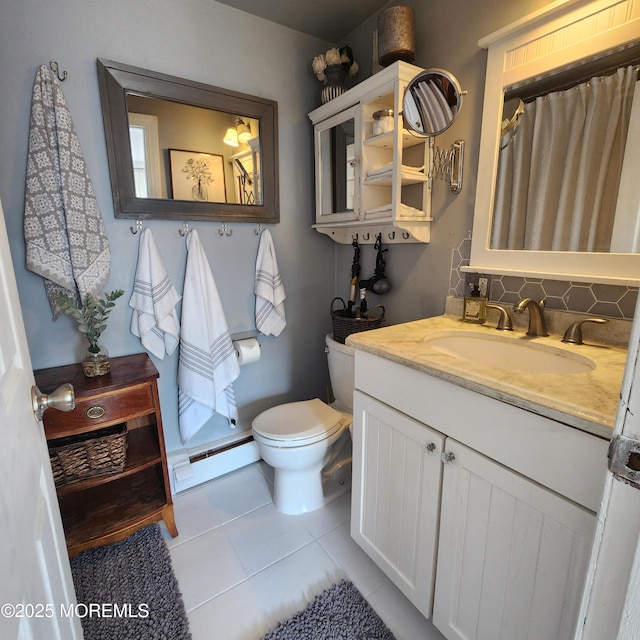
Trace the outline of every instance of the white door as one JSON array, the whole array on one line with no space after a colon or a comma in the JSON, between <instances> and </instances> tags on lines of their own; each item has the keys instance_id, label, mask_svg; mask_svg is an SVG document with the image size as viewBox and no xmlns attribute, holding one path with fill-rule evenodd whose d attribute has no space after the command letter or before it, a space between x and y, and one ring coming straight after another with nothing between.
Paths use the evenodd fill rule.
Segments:
<instances>
[{"instance_id":1,"label":"white door","mask_svg":"<svg viewBox=\"0 0 640 640\"><path fill-rule=\"evenodd\" d=\"M640 490L617 480L608 471L585 591L583 595L580 619L574 640L637 640L640 636ZM613 434L640 440L640 367L638 363L640 356L640 300L639 296L629 345L627 363L622 387L620 404Z\"/></svg>"},{"instance_id":2,"label":"white door","mask_svg":"<svg viewBox=\"0 0 640 640\"><path fill-rule=\"evenodd\" d=\"M353 466L351 536L425 617L431 617L442 465L440 459L444 441L444 435L357 391L354 395Z\"/></svg>"},{"instance_id":3,"label":"white door","mask_svg":"<svg viewBox=\"0 0 640 640\"><path fill-rule=\"evenodd\" d=\"M595 528L595 514L523 477L448 437L446 447L442 494L441 518L433 617L433 624L450 640L565 640L571 637L575 626Z\"/></svg>"},{"instance_id":4,"label":"white door","mask_svg":"<svg viewBox=\"0 0 640 640\"><path fill-rule=\"evenodd\" d=\"M68 606L75 604L76 599L42 423L34 415L31 402L31 389L34 381L15 281L3 212L0 204L0 499L0 529L2 536L0 555L0 638L8 640L74 640L83 638L79 619L68 615Z\"/></svg>"}]
</instances>

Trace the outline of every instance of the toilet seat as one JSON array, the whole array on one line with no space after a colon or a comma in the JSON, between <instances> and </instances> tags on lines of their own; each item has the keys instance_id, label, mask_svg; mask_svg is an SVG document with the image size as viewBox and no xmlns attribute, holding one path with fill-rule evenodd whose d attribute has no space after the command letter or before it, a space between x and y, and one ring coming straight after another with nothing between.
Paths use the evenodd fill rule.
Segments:
<instances>
[{"instance_id":1,"label":"toilet seat","mask_svg":"<svg viewBox=\"0 0 640 640\"><path fill-rule=\"evenodd\" d=\"M328 438L345 428L348 422L345 415L335 410L327 404L316 398L311 400L288 403L267 409L253 420L252 427L255 436L266 444L279 447L299 447L315 443Z\"/></svg>"}]
</instances>

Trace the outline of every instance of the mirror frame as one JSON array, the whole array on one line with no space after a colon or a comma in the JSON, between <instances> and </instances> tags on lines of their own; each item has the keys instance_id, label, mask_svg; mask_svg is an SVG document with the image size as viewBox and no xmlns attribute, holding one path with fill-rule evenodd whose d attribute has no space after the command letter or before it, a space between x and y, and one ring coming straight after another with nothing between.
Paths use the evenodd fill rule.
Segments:
<instances>
[{"instance_id":1,"label":"mirror frame","mask_svg":"<svg viewBox=\"0 0 640 640\"><path fill-rule=\"evenodd\" d=\"M98 74L115 217L124 218L274 223L279 222L279 199L278 124L277 102L103 59L97 59ZM168 199L136 197L130 145L127 100L127 94L163 99L183 104L212 109L238 116L245 116L258 119L260 124L260 151L262 190L262 205L249 205L230 203L196 202Z\"/></svg>"},{"instance_id":2,"label":"mirror frame","mask_svg":"<svg viewBox=\"0 0 640 640\"><path fill-rule=\"evenodd\" d=\"M423 71L416 75L405 88L402 103L402 115L404 126L416 136L426 138L432 138L442 134L451 127L458 117L462 108L463 98L466 92L462 91L459 83L456 77L448 71L438 68L431 68ZM413 96L417 86L427 78L434 75L442 77L449 81L454 89L457 99L456 111L451 119L443 128L433 131L427 132L416 127L407 117L407 101L409 97L413 99L414 103L417 102ZM420 107L416 104L417 111L420 111Z\"/></svg>"},{"instance_id":3,"label":"mirror frame","mask_svg":"<svg viewBox=\"0 0 640 640\"><path fill-rule=\"evenodd\" d=\"M479 46L488 50L487 66L471 249L470 264L462 271L536 277L548 279L637 286L640 281L640 254L501 250L489 249L500 141L502 113L505 96L541 77L546 77L605 55L610 52L632 46L640 34L640 17L615 12L616 0L601 2L582 0L566 6L540 10L480 40ZM599 26L603 20L611 20L613 26L604 32Z\"/></svg>"}]
</instances>

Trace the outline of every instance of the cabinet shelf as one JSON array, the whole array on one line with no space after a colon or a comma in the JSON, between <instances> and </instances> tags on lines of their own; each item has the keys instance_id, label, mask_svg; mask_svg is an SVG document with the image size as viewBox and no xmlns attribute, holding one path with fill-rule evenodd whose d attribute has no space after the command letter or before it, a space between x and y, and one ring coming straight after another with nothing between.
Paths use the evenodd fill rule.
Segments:
<instances>
[{"instance_id":1,"label":"cabinet shelf","mask_svg":"<svg viewBox=\"0 0 640 640\"><path fill-rule=\"evenodd\" d=\"M373 186L379 186L390 187L393 185L394 175L392 172L366 177L363 183L364 185ZM406 186L428 182L428 176L423 173L408 171L402 171L400 177L401 186Z\"/></svg>"},{"instance_id":2,"label":"cabinet shelf","mask_svg":"<svg viewBox=\"0 0 640 640\"><path fill-rule=\"evenodd\" d=\"M363 144L368 146L388 149L392 149L395 141L395 131L390 131L374 136L365 139ZM407 129L402 129L401 134L402 148L409 148L416 145L424 144L424 139L414 136Z\"/></svg>"},{"instance_id":3,"label":"cabinet shelf","mask_svg":"<svg viewBox=\"0 0 640 640\"><path fill-rule=\"evenodd\" d=\"M120 472L112 474L99 476L57 487L57 494L61 496L80 491L96 486L114 481L137 472L147 467L157 464L162 461L162 458L155 431L157 427L153 425L132 430L127 433L127 446L126 463L124 469Z\"/></svg>"},{"instance_id":4,"label":"cabinet shelf","mask_svg":"<svg viewBox=\"0 0 640 640\"><path fill-rule=\"evenodd\" d=\"M147 524L164 520L170 533L177 536L169 483L157 383L158 371L145 353L111 359L111 373L97 378L85 378L80 364L52 368L34 372L37 385L45 393L49 393L62 384L72 381L77 405L72 412L46 411L43 418L46 438L50 441L72 435L87 434L116 423L127 423L127 455L124 469L120 472L82 479L56 488L70 557L91 547L120 541Z\"/></svg>"},{"instance_id":5,"label":"cabinet shelf","mask_svg":"<svg viewBox=\"0 0 640 640\"><path fill-rule=\"evenodd\" d=\"M129 530L137 525L143 526L162 512L166 504L161 469L156 465L130 477L121 478L113 483L99 485L83 491L78 491L59 497L60 506L69 554L73 555L84 549L109 542L121 532Z\"/></svg>"}]
</instances>

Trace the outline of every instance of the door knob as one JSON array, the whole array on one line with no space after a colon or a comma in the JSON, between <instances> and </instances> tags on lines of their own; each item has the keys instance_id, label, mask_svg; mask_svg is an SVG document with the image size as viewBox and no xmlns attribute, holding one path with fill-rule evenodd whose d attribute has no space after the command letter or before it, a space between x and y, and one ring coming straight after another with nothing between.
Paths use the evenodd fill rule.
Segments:
<instances>
[{"instance_id":1,"label":"door knob","mask_svg":"<svg viewBox=\"0 0 640 640\"><path fill-rule=\"evenodd\" d=\"M31 392L32 406L34 414L38 420L41 420L46 409L53 408L67 412L72 411L75 407L75 396L73 386L69 383L65 383L49 394L42 393L37 386L32 386Z\"/></svg>"}]
</instances>

